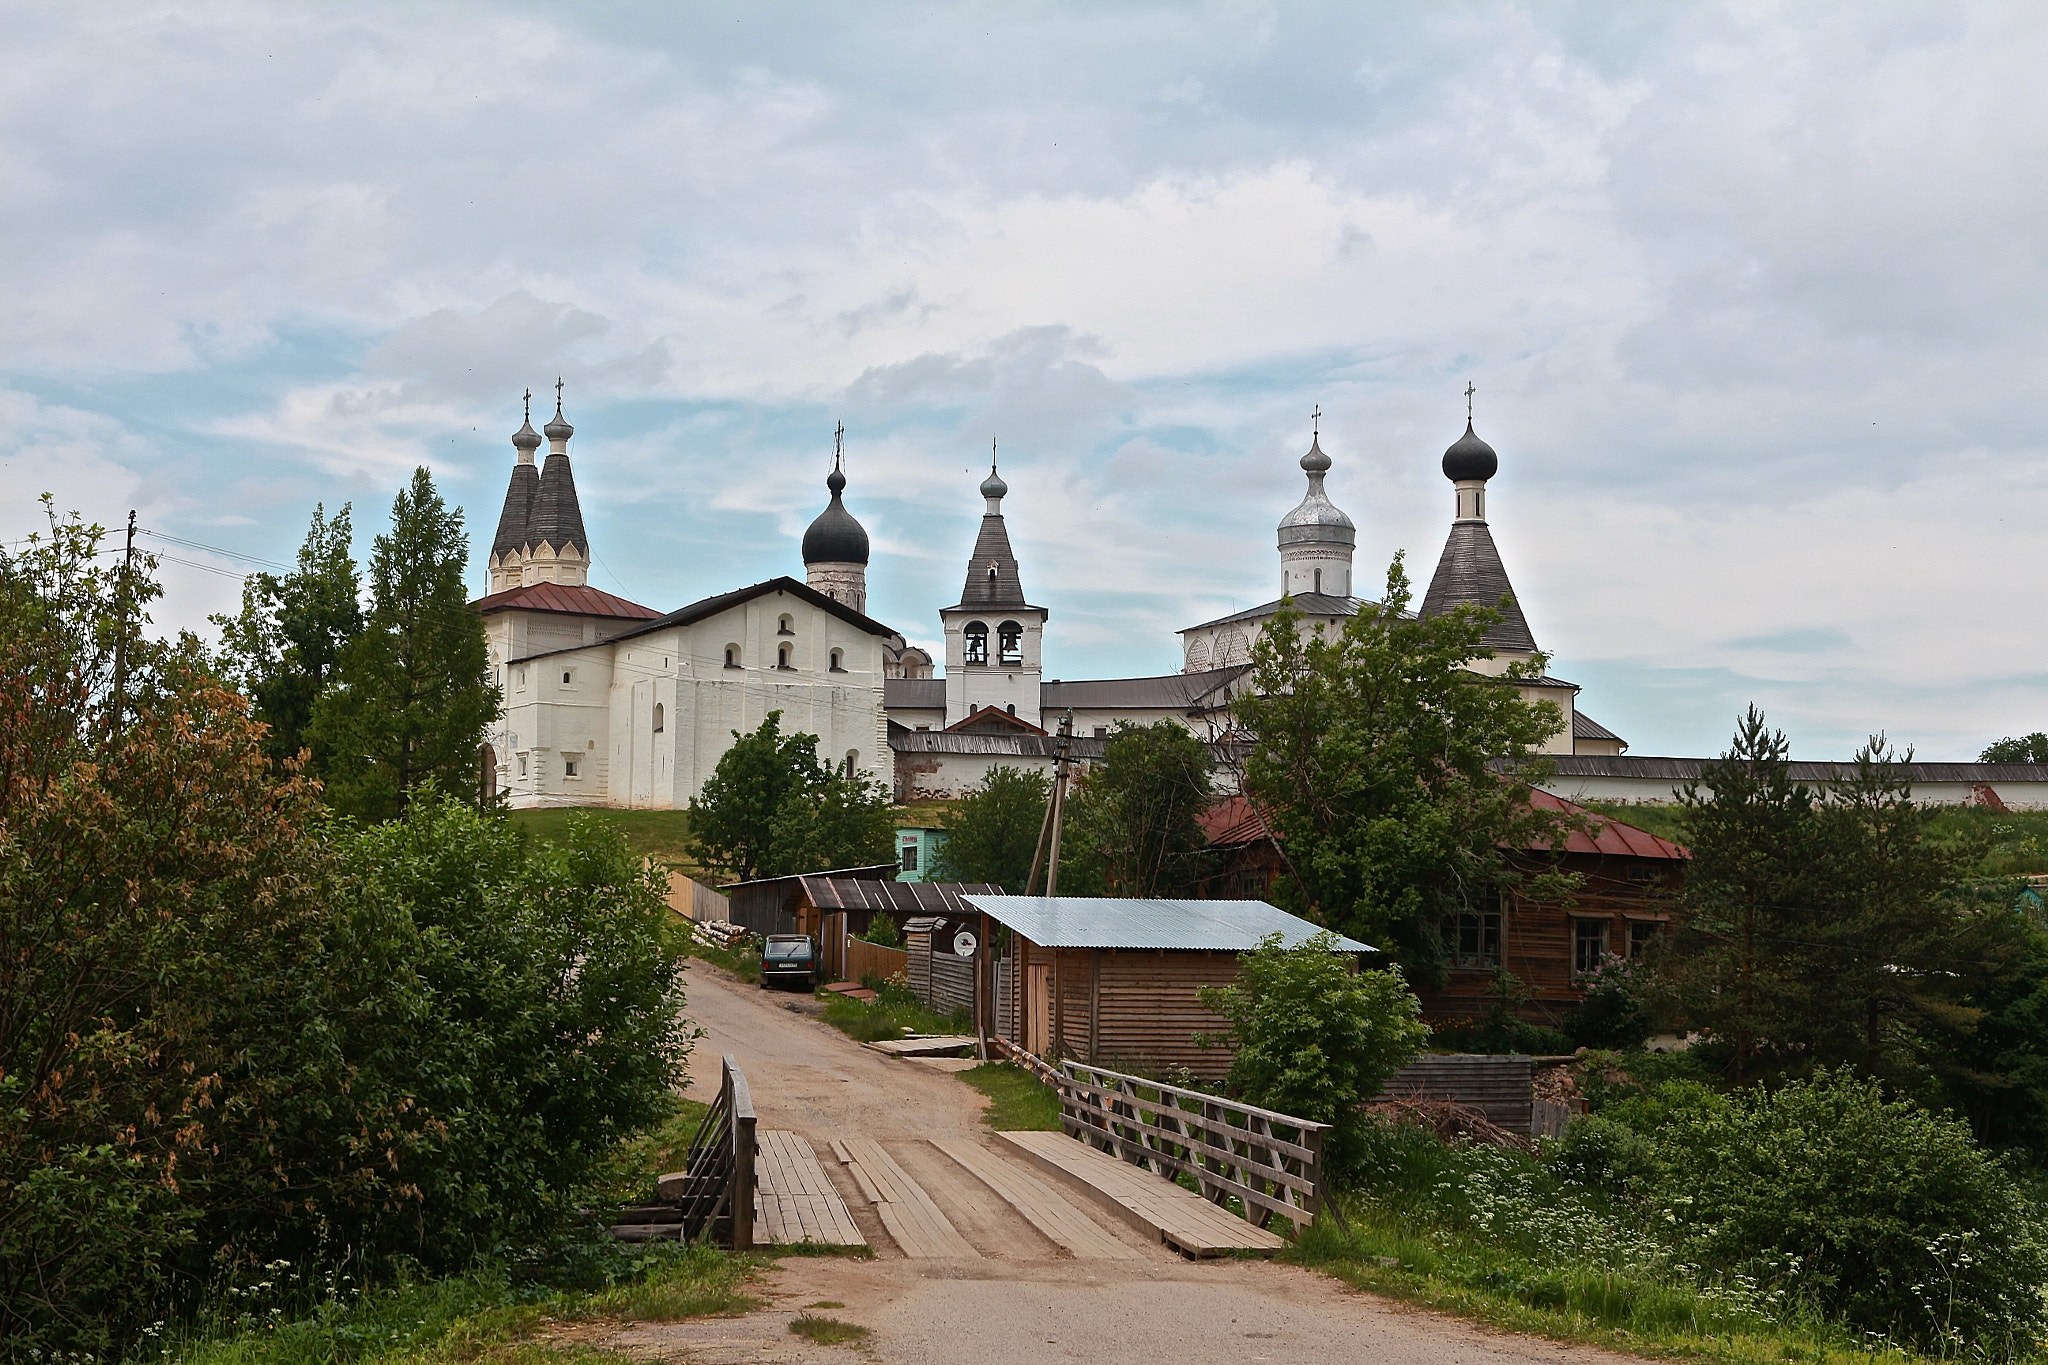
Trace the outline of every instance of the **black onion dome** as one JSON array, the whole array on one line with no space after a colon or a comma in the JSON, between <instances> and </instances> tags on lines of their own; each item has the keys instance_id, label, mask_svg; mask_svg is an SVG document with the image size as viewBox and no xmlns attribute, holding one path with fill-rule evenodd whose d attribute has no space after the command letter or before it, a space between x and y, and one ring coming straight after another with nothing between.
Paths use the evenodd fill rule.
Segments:
<instances>
[{"instance_id":1,"label":"black onion dome","mask_svg":"<svg viewBox=\"0 0 2048 1365\"><path fill-rule=\"evenodd\" d=\"M1443 472L1446 478L1454 482L1472 480L1486 481L1495 475L1498 468L1498 457L1493 448L1476 434L1469 420L1467 430L1463 436L1446 450L1442 463Z\"/></svg>"},{"instance_id":2,"label":"black onion dome","mask_svg":"<svg viewBox=\"0 0 2048 1365\"><path fill-rule=\"evenodd\" d=\"M802 558L805 563L852 563L866 566L870 557L870 542L866 531L844 506L841 496L846 480L836 467L826 482L831 495L827 508L811 523L802 540Z\"/></svg>"}]
</instances>

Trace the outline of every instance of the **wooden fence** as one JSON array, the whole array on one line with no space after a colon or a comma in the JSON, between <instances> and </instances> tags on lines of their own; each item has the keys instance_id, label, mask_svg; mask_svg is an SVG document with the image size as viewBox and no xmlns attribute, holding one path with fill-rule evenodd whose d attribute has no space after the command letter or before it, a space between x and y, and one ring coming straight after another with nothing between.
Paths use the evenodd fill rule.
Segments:
<instances>
[{"instance_id":1,"label":"wooden fence","mask_svg":"<svg viewBox=\"0 0 2048 1365\"><path fill-rule=\"evenodd\" d=\"M1386 1097L1450 1101L1479 1112L1491 1122L1513 1133L1528 1134L1533 1131L1533 1058L1525 1055L1439 1054L1422 1056L1387 1080L1382 1092Z\"/></svg>"},{"instance_id":2,"label":"wooden fence","mask_svg":"<svg viewBox=\"0 0 2048 1365\"><path fill-rule=\"evenodd\" d=\"M658 1192L664 1202L681 1206L682 1241L694 1241L709 1227L716 1239L741 1251L753 1247L756 1138L756 1117L745 1076L731 1055L723 1056L720 1093L701 1121L679 1176L663 1177Z\"/></svg>"},{"instance_id":3,"label":"wooden fence","mask_svg":"<svg viewBox=\"0 0 2048 1365\"><path fill-rule=\"evenodd\" d=\"M1327 1205L1324 1199L1323 1145L1328 1126L1191 1090L1071 1061L1050 1064L997 1037L992 1044L1003 1055L1059 1091L1066 1134L1175 1181L1190 1178L1203 1196L1221 1207L1236 1201L1236 1212L1263 1229L1277 1216L1289 1220L1298 1232L1312 1224Z\"/></svg>"},{"instance_id":4,"label":"wooden fence","mask_svg":"<svg viewBox=\"0 0 2048 1365\"><path fill-rule=\"evenodd\" d=\"M904 950L883 947L849 936L843 943L844 960L842 974L844 979L858 981L872 977L884 980L901 980L907 976L908 956Z\"/></svg>"}]
</instances>

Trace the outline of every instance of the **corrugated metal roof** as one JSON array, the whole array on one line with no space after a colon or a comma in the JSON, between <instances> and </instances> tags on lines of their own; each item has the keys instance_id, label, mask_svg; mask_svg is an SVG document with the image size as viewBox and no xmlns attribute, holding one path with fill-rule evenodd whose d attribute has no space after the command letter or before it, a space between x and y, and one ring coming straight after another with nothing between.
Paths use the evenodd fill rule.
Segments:
<instances>
[{"instance_id":1,"label":"corrugated metal roof","mask_svg":"<svg viewBox=\"0 0 2048 1365\"><path fill-rule=\"evenodd\" d=\"M1073 897L1033 897L969 894L963 900L1038 945L1049 947L1250 951L1267 935L1278 932L1290 947L1319 932L1319 927L1259 900L1179 900ZM1339 936L1338 951L1377 952L1369 945Z\"/></svg>"},{"instance_id":2,"label":"corrugated metal roof","mask_svg":"<svg viewBox=\"0 0 2048 1365\"><path fill-rule=\"evenodd\" d=\"M1197 816L1197 822L1213 846L1234 846L1278 839L1263 815L1247 797L1233 796L1217 802Z\"/></svg>"},{"instance_id":3,"label":"corrugated metal roof","mask_svg":"<svg viewBox=\"0 0 2048 1365\"><path fill-rule=\"evenodd\" d=\"M1252 670L1249 664L1197 672L1138 678L1062 681L1054 680L1041 684L1041 707L1048 713L1065 708L1153 708L1187 710L1220 703L1221 690Z\"/></svg>"},{"instance_id":4,"label":"corrugated metal roof","mask_svg":"<svg viewBox=\"0 0 2048 1365\"><path fill-rule=\"evenodd\" d=\"M1003 895L1002 888L994 884L966 884L883 881L812 875L801 880L811 904L821 910L867 910L914 914L958 916L965 913L960 901L964 894Z\"/></svg>"},{"instance_id":5,"label":"corrugated metal roof","mask_svg":"<svg viewBox=\"0 0 2048 1365\"><path fill-rule=\"evenodd\" d=\"M1539 789L1528 789L1525 794L1532 808L1586 817L1591 825L1591 832L1576 830L1570 833L1562 851L1676 860L1690 859L1690 855L1684 848L1644 830L1592 812L1574 803ZM1553 845L1549 851L1559 851Z\"/></svg>"},{"instance_id":6,"label":"corrugated metal roof","mask_svg":"<svg viewBox=\"0 0 2048 1365\"><path fill-rule=\"evenodd\" d=\"M948 754L1051 758L1055 756L1056 736L1021 734L998 734L956 731L909 730L891 721L888 738L892 751L899 753L943 753ZM1079 760L1099 760L1104 756L1106 741L1090 736L1073 736L1070 756Z\"/></svg>"}]
</instances>

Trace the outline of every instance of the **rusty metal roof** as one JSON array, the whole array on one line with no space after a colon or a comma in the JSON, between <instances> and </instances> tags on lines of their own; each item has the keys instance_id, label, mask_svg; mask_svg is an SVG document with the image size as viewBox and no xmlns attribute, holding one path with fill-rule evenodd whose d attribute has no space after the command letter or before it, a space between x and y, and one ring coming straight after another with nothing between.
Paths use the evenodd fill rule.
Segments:
<instances>
[{"instance_id":1,"label":"rusty metal roof","mask_svg":"<svg viewBox=\"0 0 2048 1365\"><path fill-rule=\"evenodd\" d=\"M541 583L519 587L488 595L470 604L481 614L514 609L630 619L655 619L662 613L587 585Z\"/></svg>"},{"instance_id":2,"label":"rusty metal roof","mask_svg":"<svg viewBox=\"0 0 2048 1365\"><path fill-rule=\"evenodd\" d=\"M1048 947L1184 950L1245 952L1257 947L1263 938L1277 932L1290 947L1322 931L1318 926L1259 900L1180 900L1074 897L1028 897L968 893L962 900L1038 945ZM1376 952L1371 946L1339 936L1337 952Z\"/></svg>"},{"instance_id":3,"label":"rusty metal roof","mask_svg":"<svg viewBox=\"0 0 2048 1365\"><path fill-rule=\"evenodd\" d=\"M1589 853L1673 860L1690 859L1689 852L1675 843L1630 825L1595 813L1574 803L1539 789L1528 789L1526 795L1532 808L1585 817L1591 822L1591 832L1575 830L1569 835L1562 850L1550 845L1551 852Z\"/></svg>"}]
</instances>

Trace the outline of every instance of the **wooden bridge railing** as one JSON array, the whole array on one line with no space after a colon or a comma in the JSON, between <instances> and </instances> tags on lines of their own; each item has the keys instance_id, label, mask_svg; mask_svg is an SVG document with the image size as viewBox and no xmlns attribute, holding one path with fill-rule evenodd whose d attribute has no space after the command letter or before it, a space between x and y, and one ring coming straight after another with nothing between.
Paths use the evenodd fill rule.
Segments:
<instances>
[{"instance_id":1,"label":"wooden bridge railing","mask_svg":"<svg viewBox=\"0 0 2048 1365\"><path fill-rule=\"evenodd\" d=\"M1326 1207L1335 1215L1337 1206L1325 1202L1324 1142L1329 1126L1168 1084L1071 1061L1047 1063L1004 1039L992 1039L996 1051L1060 1092L1063 1129L1070 1135L1173 1180L1190 1179L1205 1198L1226 1208L1233 1196L1243 1217L1264 1229L1277 1216L1289 1220L1298 1231L1311 1225Z\"/></svg>"},{"instance_id":2,"label":"wooden bridge railing","mask_svg":"<svg viewBox=\"0 0 2048 1365\"><path fill-rule=\"evenodd\" d=\"M709 1228L714 1238L742 1251L754 1246L753 1229L756 1139L756 1118L746 1078L731 1055L722 1057L721 1088L691 1143L679 1188L663 1189L664 1199L682 1207L683 1241L695 1241Z\"/></svg>"}]
</instances>

